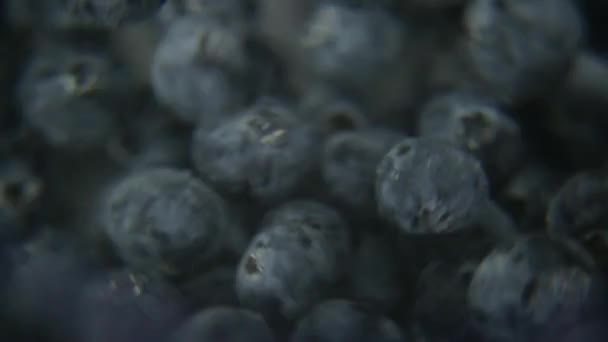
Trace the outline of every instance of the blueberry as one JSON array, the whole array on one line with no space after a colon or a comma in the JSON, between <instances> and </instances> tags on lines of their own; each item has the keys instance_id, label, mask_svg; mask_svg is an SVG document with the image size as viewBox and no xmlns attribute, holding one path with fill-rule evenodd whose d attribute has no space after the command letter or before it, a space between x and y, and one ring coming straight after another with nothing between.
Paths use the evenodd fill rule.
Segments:
<instances>
[{"instance_id":1,"label":"blueberry","mask_svg":"<svg viewBox=\"0 0 608 342\"><path fill-rule=\"evenodd\" d=\"M249 307L255 308L269 315L280 314L288 318L295 318L324 296L332 285L344 274L350 252L350 232L342 218L332 209L316 202L306 201L287 202L287 203L268 213L259 231L251 241L248 249L244 254L238 267L236 279L236 290L241 303Z\"/></svg>"},{"instance_id":2,"label":"blueberry","mask_svg":"<svg viewBox=\"0 0 608 342\"><path fill-rule=\"evenodd\" d=\"M370 341L394 342L406 340L396 323L389 319L353 302L335 299L326 301L316 306L305 316L299 321L290 340L292 342L315 341L325 342Z\"/></svg>"},{"instance_id":3,"label":"blueberry","mask_svg":"<svg viewBox=\"0 0 608 342\"><path fill-rule=\"evenodd\" d=\"M168 337L187 316L187 309L178 293L169 285L155 279L143 277L126 270L116 270L99 275L85 286L79 300L79 314L78 321L79 341L85 342L106 341L126 342L131 341L166 341Z\"/></svg>"},{"instance_id":4,"label":"blueberry","mask_svg":"<svg viewBox=\"0 0 608 342\"><path fill-rule=\"evenodd\" d=\"M322 77L340 83L352 83L363 86L365 83L378 76L378 72L398 58L402 48L402 33L398 23L381 12L370 12L330 3L322 3L313 13L307 30L302 39L301 44L313 71L317 73ZM375 51L375 47L382 50Z\"/></svg>"},{"instance_id":5,"label":"blueberry","mask_svg":"<svg viewBox=\"0 0 608 342\"><path fill-rule=\"evenodd\" d=\"M162 273L168 275L189 275L200 271L201 265L218 256L228 244L235 228L228 217L228 209L222 199L202 182L194 177L188 171L160 168L140 171L130 175L114 186L106 201L105 216L107 233L120 256L137 270L153 273Z\"/></svg>"},{"instance_id":6,"label":"blueberry","mask_svg":"<svg viewBox=\"0 0 608 342\"><path fill-rule=\"evenodd\" d=\"M406 43L413 33L392 16L381 10L360 8L332 2L321 2L311 13L307 21L302 24L301 32L295 37L297 57L292 58L293 73L300 78L304 89L309 88L310 83L321 82L363 98L369 107L382 112L411 104L419 87L414 85L418 80L416 74L419 61L417 51Z\"/></svg>"},{"instance_id":7,"label":"blueberry","mask_svg":"<svg viewBox=\"0 0 608 342\"><path fill-rule=\"evenodd\" d=\"M588 312L604 292L594 270L588 267L578 254L560 241L540 237L523 237L511 243L498 247L483 260L474 273L468 291L468 301L473 314L475 325L485 336L495 338L511 338L511 340L524 340L538 333L541 328L551 325L561 315L568 313L568 320L577 319Z\"/></svg>"},{"instance_id":8,"label":"blueberry","mask_svg":"<svg viewBox=\"0 0 608 342\"><path fill-rule=\"evenodd\" d=\"M322 172L328 193L349 207L359 212L364 212L372 209L374 214L375 198L374 186L376 175L376 169L383 157L393 145L403 138L402 134L388 130L372 129L367 130L347 131L332 135L325 143L322 162Z\"/></svg>"},{"instance_id":9,"label":"blueberry","mask_svg":"<svg viewBox=\"0 0 608 342\"><path fill-rule=\"evenodd\" d=\"M574 238L587 247L601 267L605 268L608 264L605 253L608 249L608 230L606 226L608 219L605 202L608 194L608 179L604 171L579 172L565 182L550 202L547 213L547 229L551 234L564 235Z\"/></svg>"},{"instance_id":10,"label":"blueberry","mask_svg":"<svg viewBox=\"0 0 608 342\"><path fill-rule=\"evenodd\" d=\"M548 228L550 232L578 237L582 237L587 233L594 230L601 230L605 229L608 217L605 204L608 197L608 177L604 172L597 171L595 172L582 172L574 175L565 182L553 198L548 209L547 218Z\"/></svg>"},{"instance_id":11,"label":"blueberry","mask_svg":"<svg viewBox=\"0 0 608 342\"><path fill-rule=\"evenodd\" d=\"M196 16L192 15L177 19L170 25L159 43L153 58L151 73L151 82L157 99L174 110L180 119L193 123L202 121L212 125L222 116L235 110L244 102L246 93L240 86L247 72L248 57L245 49L243 32L241 26L222 23L207 16Z\"/></svg>"},{"instance_id":12,"label":"blueberry","mask_svg":"<svg viewBox=\"0 0 608 342\"><path fill-rule=\"evenodd\" d=\"M103 146L115 133L116 119L111 111L99 100L114 90L114 70L107 57L94 51L57 46L38 51L26 67L18 89L18 98L25 118L30 127L36 131L52 146L80 149Z\"/></svg>"},{"instance_id":13,"label":"blueberry","mask_svg":"<svg viewBox=\"0 0 608 342\"><path fill-rule=\"evenodd\" d=\"M377 170L376 197L380 215L406 234L442 234L467 230L478 224L496 235L507 237L512 235L516 230L510 218L489 200L487 179L479 162L464 151L440 141L426 138L408 138L394 145L380 163Z\"/></svg>"},{"instance_id":14,"label":"blueberry","mask_svg":"<svg viewBox=\"0 0 608 342\"><path fill-rule=\"evenodd\" d=\"M237 195L246 195L262 202L274 202L294 194L307 178L312 170L316 167L320 148L314 130L296 117L289 106L273 101L260 101L251 107L232 118L227 119L217 127L209 129L201 125L194 134L192 150L194 165L197 171L212 184L227 193Z\"/></svg>"},{"instance_id":15,"label":"blueberry","mask_svg":"<svg viewBox=\"0 0 608 342\"><path fill-rule=\"evenodd\" d=\"M219 341L239 342L240 341L270 342L275 341L272 332L260 315L252 311L230 307L209 307L193 316L179 328L170 341L175 342Z\"/></svg>"},{"instance_id":16,"label":"blueberry","mask_svg":"<svg viewBox=\"0 0 608 342\"><path fill-rule=\"evenodd\" d=\"M434 97L424 107L421 112L418 127L419 136L438 139L467 150L481 161L489 177L500 184L511 177L523 161L524 145L518 124L495 104L491 101L481 96L468 93L458 92Z\"/></svg>"},{"instance_id":17,"label":"blueberry","mask_svg":"<svg viewBox=\"0 0 608 342\"><path fill-rule=\"evenodd\" d=\"M470 60L482 86L500 100L508 103L519 102L541 95L550 90L564 77L581 44L582 36L582 21L578 11L569 0L537 0L533 1L521 0L510 1L498 0L473 0L468 4L464 17L464 21L467 32L467 49Z\"/></svg>"}]
</instances>

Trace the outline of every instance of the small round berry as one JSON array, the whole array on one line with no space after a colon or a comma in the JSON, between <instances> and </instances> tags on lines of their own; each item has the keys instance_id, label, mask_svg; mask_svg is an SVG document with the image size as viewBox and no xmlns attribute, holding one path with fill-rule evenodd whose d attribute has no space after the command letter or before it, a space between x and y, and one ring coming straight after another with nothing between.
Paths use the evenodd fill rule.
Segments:
<instances>
[{"instance_id":1,"label":"small round berry","mask_svg":"<svg viewBox=\"0 0 608 342\"><path fill-rule=\"evenodd\" d=\"M467 35L467 48L469 57L475 71L483 87L498 99L507 103L519 102L543 94L554 87L565 76L581 45L582 35L582 22L580 14L570 0L474 0L469 2L465 12L464 19Z\"/></svg>"},{"instance_id":2,"label":"small round berry","mask_svg":"<svg viewBox=\"0 0 608 342\"><path fill-rule=\"evenodd\" d=\"M234 228L229 221L227 207L219 196L189 172L164 168L139 171L126 177L112 188L107 199L105 216L107 233L122 258L135 269L147 273L159 273L169 275L190 275L199 271L201 265L216 257L228 242L228 236Z\"/></svg>"},{"instance_id":3,"label":"small round berry","mask_svg":"<svg viewBox=\"0 0 608 342\"><path fill-rule=\"evenodd\" d=\"M302 314L307 309L325 296L330 287L344 274L351 247L349 230L345 223L335 211L321 204L307 201L287 202L268 214L259 233L253 238L238 267L236 279L236 292L242 304L256 309L268 315L280 315L292 319Z\"/></svg>"},{"instance_id":4,"label":"small round berry","mask_svg":"<svg viewBox=\"0 0 608 342\"><path fill-rule=\"evenodd\" d=\"M380 213L383 217L400 228L404 232L410 234L428 234L447 233L461 230L475 223L485 206L488 194L488 182L479 162L466 152L442 142L429 139L408 138L398 143L388 152L380 163L377 170L376 196Z\"/></svg>"},{"instance_id":5,"label":"small round berry","mask_svg":"<svg viewBox=\"0 0 608 342\"><path fill-rule=\"evenodd\" d=\"M201 125L194 133L192 152L195 169L213 185L230 194L250 196L255 199L264 202L274 202L292 195L308 177L311 170L316 167L320 146L314 130L296 117L289 107L273 101L262 101L247 110L211 129Z\"/></svg>"}]
</instances>

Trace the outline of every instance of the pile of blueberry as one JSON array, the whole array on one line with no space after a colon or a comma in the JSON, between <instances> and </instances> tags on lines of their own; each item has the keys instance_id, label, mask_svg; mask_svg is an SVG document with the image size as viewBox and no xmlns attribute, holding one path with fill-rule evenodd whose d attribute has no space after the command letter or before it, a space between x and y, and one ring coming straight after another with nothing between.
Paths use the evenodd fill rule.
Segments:
<instances>
[{"instance_id":1,"label":"pile of blueberry","mask_svg":"<svg viewBox=\"0 0 608 342\"><path fill-rule=\"evenodd\" d=\"M0 62L0 341L57 342L608 342L608 45L602 15L608 8L601 0L5 0L1 3Z\"/></svg>"}]
</instances>

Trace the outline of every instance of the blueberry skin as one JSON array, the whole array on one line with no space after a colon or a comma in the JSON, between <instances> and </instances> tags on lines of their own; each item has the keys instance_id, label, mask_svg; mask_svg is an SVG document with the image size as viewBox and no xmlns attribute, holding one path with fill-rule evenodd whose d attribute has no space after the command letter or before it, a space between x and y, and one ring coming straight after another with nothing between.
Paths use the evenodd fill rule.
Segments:
<instances>
[{"instance_id":1,"label":"blueberry skin","mask_svg":"<svg viewBox=\"0 0 608 342\"><path fill-rule=\"evenodd\" d=\"M323 1L311 10L305 21L300 18L294 19L303 21L287 44L292 44L295 56L288 55L297 88L305 91L315 84L320 83L353 94L372 110L383 114L411 105L419 93L420 85L419 67L423 64L420 59L419 43L414 40L419 37L415 31L385 11L375 8L357 8L348 4Z\"/></svg>"},{"instance_id":2,"label":"blueberry skin","mask_svg":"<svg viewBox=\"0 0 608 342\"><path fill-rule=\"evenodd\" d=\"M570 177L555 194L549 204L546 214L547 230L550 234L568 236L580 242L593 256L600 267L605 270L608 266L608 259L606 253L608 249L608 230L606 226L608 219L606 203L608 199L608 185L605 171L588 171L578 173Z\"/></svg>"},{"instance_id":3,"label":"blueberry skin","mask_svg":"<svg viewBox=\"0 0 608 342\"><path fill-rule=\"evenodd\" d=\"M537 0L532 1L524 0L507 1L485 0L475 0L468 3L463 20L467 34L466 50L482 87L498 99L507 103L518 103L526 99L532 98L549 90L567 73L569 66L581 45L582 37L582 19L571 1Z\"/></svg>"},{"instance_id":4,"label":"blueberry skin","mask_svg":"<svg viewBox=\"0 0 608 342\"><path fill-rule=\"evenodd\" d=\"M321 3L312 14L306 32L303 36L300 43L310 69L321 77L346 86L350 85L365 86L367 82L373 81L378 78L381 71L399 58L403 48L402 43L403 33L400 24L384 13L379 11L368 11L344 5L331 3Z\"/></svg>"},{"instance_id":5,"label":"blueberry skin","mask_svg":"<svg viewBox=\"0 0 608 342\"><path fill-rule=\"evenodd\" d=\"M386 130L370 130L346 131L332 135L325 143L322 160L322 173L324 181L328 187L327 191L334 197L351 208L361 212L369 211L371 208L375 213L375 188L374 190L377 166L384 156L393 145L403 138L401 134Z\"/></svg>"},{"instance_id":6,"label":"blueberry skin","mask_svg":"<svg viewBox=\"0 0 608 342\"><path fill-rule=\"evenodd\" d=\"M259 314L252 311L236 308L219 306L221 307L210 307L203 310L193 316L184 323L176 332L170 342L224 341L237 342L243 341L264 342L273 342L275 339L272 332L263 319Z\"/></svg>"},{"instance_id":7,"label":"blueberry skin","mask_svg":"<svg viewBox=\"0 0 608 342\"><path fill-rule=\"evenodd\" d=\"M322 342L345 342L350 341L355 342L362 341L402 342L406 340L399 328L393 321L381 315L376 314L353 302L335 299L326 301L316 306L305 316L299 321L290 339L291 342L317 341Z\"/></svg>"},{"instance_id":8,"label":"blueberry skin","mask_svg":"<svg viewBox=\"0 0 608 342\"><path fill-rule=\"evenodd\" d=\"M608 177L602 172L582 172L574 175L563 184L561 188L554 196L549 205L547 216L548 230L553 233L564 234L575 237L582 237L587 233L597 230L604 230L608 221L608 213L606 205L606 200L608 200Z\"/></svg>"},{"instance_id":9,"label":"blueberry skin","mask_svg":"<svg viewBox=\"0 0 608 342\"><path fill-rule=\"evenodd\" d=\"M77 321L79 329L79 341L88 342L115 341L119 342L136 341L166 341L169 336L187 316L188 310L181 297L175 289L159 280L147 278L134 274L127 270L115 270L99 275L85 286L79 300L79 317Z\"/></svg>"},{"instance_id":10,"label":"blueberry skin","mask_svg":"<svg viewBox=\"0 0 608 342\"><path fill-rule=\"evenodd\" d=\"M319 203L308 201L296 201L286 203L267 214L260 231L254 237L238 266L236 278L236 292L242 304L256 309L268 315L281 315L289 319L299 316L308 308L327 294L330 287L344 274L348 266L348 258L351 252L350 230L334 210Z\"/></svg>"},{"instance_id":11,"label":"blueberry skin","mask_svg":"<svg viewBox=\"0 0 608 342\"><path fill-rule=\"evenodd\" d=\"M228 218L228 210L222 199L201 181L193 176L191 172L164 168L139 171L126 177L111 189L106 201L105 218L107 233L118 253L126 262L138 271L176 275L185 275L197 272L203 263L208 262L218 256L227 243L234 228Z\"/></svg>"},{"instance_id":12,"label":"blueberry skin","mask_svg":"<svg viewBox=\"0 0 608 342\"><path fill-rule=\"evenodd\" d=\"M116 128L116 119L101 100L107 96L111 96L120 88L115 77L115 70L104 54L98 51L79 49L63 46L52 46L37 51L32 59L27 65L17 88L18 100L27 124L36 131L52 146L65 147L80 149L102 145L108 141Z\"/></svg>"},{"instance_id":13,"label":"blueberry skin","mask_svg":"<svg viewBox=\"0 0 608 342\"><path fill-rule=\"evenodd\" d=\"M288 106L272 101L261 101L250 108L210 130L201 125L194 133L192 149L194 166L199 173L213 185L229 194L249 196L258 201L265 203L273 203L290 196L298 189L317 165L320 143L316 138L316 134L310 126L296 118Z\"/></svg>"},{"instance_id":14,"label":"blueberry skin","mask_svg":"<svg viewBox=\"0 0 608 342\"><path fill-rule=\"evenodd\" d=\"M384 157L377 168L376 195L379 212L382 217L408 234L434 234L454 232L474 224L486 204L488 193L488 184L485 174L478 161L464 151L440 141L421 138L406 138L394 146Z\"/></svg>"},{"instance_id":15,"label":"blueberry skin","mask_svg":"<svg viewBox=\"0 0 608 342\"><path fill-rule=\"evenodd\" d=\"M560 323L568 324L595 310L593 306L605 301L605 287L592 269L585 266L578 256L560 242L540 236L521 238L510 244L498 247L481 262L474 274L468 289L468 302L473 314L473 323L481 334L489 338L528 340L560 318Z\"/></svg>"},{"instance_id":16,"label":"blueberry skin","mask_svg":"<svg viewBox=\"0 0 608 342\"><path fill-rule=\"evenodd\" d=\"M471 93L459 92L453 92L433 97L422 109L418 124L418 131L420 136L442 140L466 150L480 160L489 177L500 184L511 177L520 166L524 156L524 145L520 130L517 122L511 118L493 101L482 96Z\"/></svg>"},{"instance_id":17,"label":"blueberry skin","mask_svg":"<svg viewBox=\"0 0 608 342\"><path fill-rule=\"evenodd\" d=\"M247 72L248 57L245 51L242 28L232 25L227 25L207 16L190 15L176 19L167 29L154 54L151 72L152 87L158 100L174 110L178 118L190 123L203 122L213 126L224 114L233 112L243 104L246 94L241 87L242 79Z\"/></svg>"}]
</instances>

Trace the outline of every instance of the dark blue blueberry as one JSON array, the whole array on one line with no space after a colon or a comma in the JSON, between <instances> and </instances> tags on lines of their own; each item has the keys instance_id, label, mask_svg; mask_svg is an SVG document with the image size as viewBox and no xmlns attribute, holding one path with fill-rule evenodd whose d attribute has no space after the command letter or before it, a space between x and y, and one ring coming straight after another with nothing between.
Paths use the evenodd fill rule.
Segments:
<instances>
[{"instance_id":1,"label":"dark blue blueberry","mask_svg":"<svg viewBox=\"0 0 608 342\"><path fill-rule=\"evenodd\" d=\"M349 257L351 252L350 230L336 211L319 203L308 201L295 201L284 204L267 215L259 231L251 241L248 249L243 255L237 270L236 283L237 294L242 304L259 310L267 314L280 314L288 318L296 317L320 300L347 270Z\"/></svg>"},{"instance_id":2,"label":"dark blue blueberry","mask_svg":"<svg viewBox=\"0 0 608 342\"><path fill-rule=\"evenodd\" d=\"M582 243L595 258L599 265L605 269L608 265L608 259L606 255L608 248L608 216L606 202L608 198L608 178L604 171L589 171L575 174L565 182L550 202L546 216L548 232L552 234L565 235L575 239Z\"/></svg>"},{"instance_id":3,"label":"dark blue blueberry","mask_svg":"<svg viewBox=\"0 0 608 342\"><path fill-rule=\"evenodd\" d=\"M605 288L594 270L586 265L582 255L560 241L540 236L520 238L512 243L498 247L483 260L474 273L468 291L468 302L472 311L475 327L487 338L502 338L525 341L553 323L567 324L579 319L591 311L599 304L598 300L604 302Z\"/></svg>"},{"instance_id":4,"label":"dark blue blueberry","mask_svg":"<svg viewBox=\"0 0 608 342\"><path fill-rule=\"evenodd\" d=\"M354 95L358 98L377 115L386 119L388 112L400 110L414 102L421 89L419 83L421 62L417 32L388 13L378 8L359 8L341 3L324 1L307 12L311 13L303 19L301 24L294 24L299 30L282 45L291 46L286 48L295 87L301 92L305 92L313 86L320 83Z\"/></svg>"},{"instance_id":5,"label":"dark blue blueberry","mask_svg":"<svg viewBox=\"0 0 608 342\"><path fill-rule=\"evenodd\" d=\"M303 58L310 71L331 83L335 82L347 87L359 87L366 88L381 76L384 69L393 64L402 57L404 36L400 23L390 16L380 11L368 11L334 3L322 2L312 13L305 31L299 43L304 54Z\"/></svg>"},{"instance_id":6,"label":"dark blue blueberry","mask_svg":"<svg viewBox=\"0 0 608 342\"><path fill-rule=\"evenodd\" d=\"M151 73L151 82L158 101L172 108L179 118L190 123L202 122L208 125L215 124L223 116L231 113L242 106L246 95L241 85L248 70L249 57L245 47L244 33L242 26L223 23L209 16L199 15L191 15L176 19L170 25L159 43L153 58Z\"/></svg>"},{"instance_id":7,"label":"dark blue blueberry","mask_svg":"<svg viewBox=\"0 0 608 342\"><path fill-rule=\"evenodd\" d=\"M479 162L472 156L460 149L438 140L423 138L407 138L391 148L377 168L376 197L380 215L407 234L440 234L466 230L478 225L497 235L506 237L515 233L515 228L510 218L488 199L488 182Z\"/></svg>"},{"instance_id":8,"label":"dark blue blueberry","mask_svg":"<svg viewBox=\"0 0 608 342\"><path fill-rule=\"evenodd\" d=\"M81 49L58 45L45 47L36 51L31 61L27 64L18 88L18 99L25 119L28 125L42 136L47 143L53 146L76 149L104 146L114 135L117 123L111 108L102 99L108 100L110 95L117 92L120 82L115 78L116 71L106 55L98 51Z\"/></svg>"},{"instance_id":9,"label":"dark blue blueberry","mask_svg":"<svg viewBox=\"0 0 608 342\"><path fill-rule=\"evenodd\" d=\"M608 222L608 176L602 171L594 172L582 172L574 175L563 184L561 188L554 196L548 209L547 218L548 228L550 232L578 237L582 237L587 233L597 230L605 230Z\"/></svg>"},{"instance_id":10,"label":"dark blue blueberry","mask_svg":"<svg viewBox=\"0 0 608 342\"><path fill-rule=\"evenodd\" d=\"M511 103L533 98L554 88L566 74L581 45L583 29L580 14L569 0L510 0L475 0L468 3L464 18L467 35L466 45L469 57L479 81L481 87L503 102Z\"/></svg>"},{"instance_id":11,"label":"dark blue blueberry","mask_svg":"<svg viewBox=\"0 0 608 342\"><path fill-rule=\"evenodd\" d=\"M193 176L190 172L164 168L139 171L128 176L114 186L107 198L105 209L105 218L107 233L118 253L125 261L137 270L168 275L186 275L195 274L200 271L201 264L208 262L218 256L232 241L235 226L230 221L227 207L221 198L201 181Z\"/></svg>"},{"instance_id":12,"label":"dark blue blueberry","mask_svg":"<svg viewBox=\"0 0 608 342\"><path fill-rule=\"evenodd\" d=\"M198 172L213 185L227 193L235 195L245 195L262 202L275 202L294 194L310 176L310 172L317 166L321 143L311 127L296 117L289 106L273 101L261 101L234 117L227 119L217 127L209 129L201 125L194 134L192 149L194 165Z\"/></svg>"}]
</instances>

